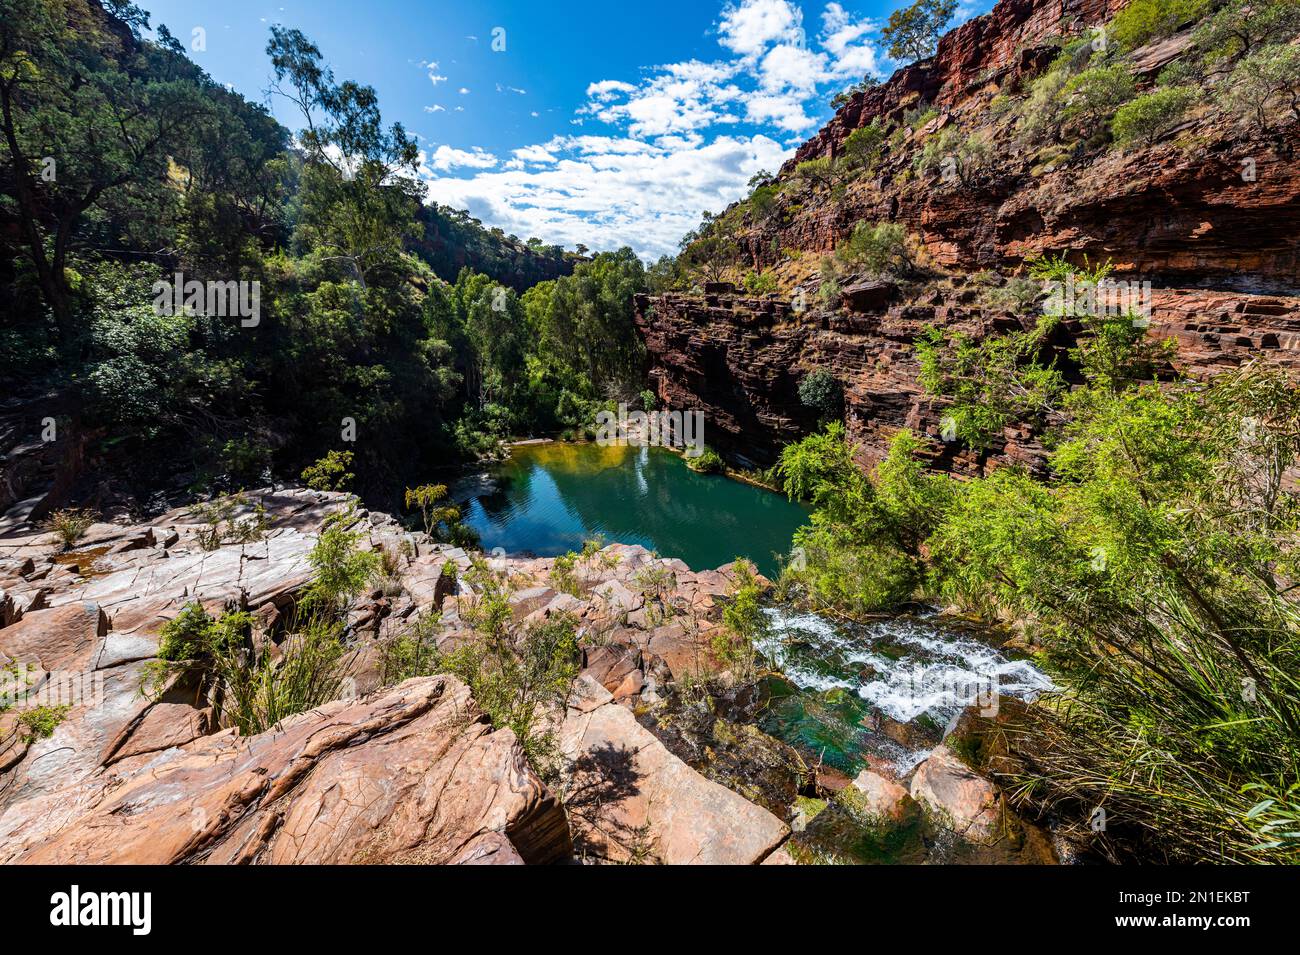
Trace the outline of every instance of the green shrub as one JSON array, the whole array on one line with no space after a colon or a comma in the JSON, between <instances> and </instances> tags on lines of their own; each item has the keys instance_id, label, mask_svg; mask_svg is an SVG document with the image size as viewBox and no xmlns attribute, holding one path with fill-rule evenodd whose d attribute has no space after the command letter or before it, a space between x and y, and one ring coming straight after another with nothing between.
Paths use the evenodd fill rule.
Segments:
<instances>
[{"instance_id":1,"label":"green shrub","mask_svg":"<svg viewBox=\"0 0 1300 955\"><path fill-rule=\"evenodd\" d=\"M753 564L741 557L734 561L734 579L730 588L729 598L723 610L723 626L715 631L711 643L713 653L724 666L730 669L739 681L749 681L754 675L756 659L756 644L769 630L769 622L761 607L762 588L758 582Z\"/></svg>"},{"instance_id":2,"label":"green shrub","mask_svg":"<svg viewBox=\"0 0 1300 955\"><path fill-rule=\"evenodd\" d=\"M191 602L182 607L181 611L161 628L157 654L158 659L172 663L209 663L216 657L237 648L242 643L244 634L252 622L251 615L241 612L227 612L214 621L199 602Z\"/></svg>"},{"instance_id":3,"label":"green shrub","mask_svg":"<svg viewBox=\"0 0 1300 955\"><path fill-rule=\"evenodd\" d=\"M778 287L775 275L769 272L760 272L750 271L745 275L743 283L745 289L749 292L756 295L770 295L775 293Z\"/></svg>"},{"instance_id":4,"label":"green shrub","mask_svg":"<svg viewBox=\"0 0 1300 955\"><path fill-rule=\"evenodd\" d=\"M1139 143L1151 145L1171 129L1181 123L1199 97L1198 91L1189 87L1164 87L1136 98L1120 107L1112 120L1112 131L1117 144L1124 145Z\"/></svg>"},{"instance_id":5,"label":"green shrub","mask_svg":"<svg viewBox=\"0 0 1300 955\"><path fill-rule=\"evenodd\" d=\"M1017 314L1034 314L1040 311L1039 307L1043 292L1043 283L1024 276L1012 276L1003 286L990 288L983 293L982 300L986 308L1007 311Z\"/></svg>"},{"instance_id":6,"label":"green shrub","mask_svg":"<svg viewBox=\"0 0 1300 955\"><path fill-rule=\"evenodd\" d=\"M581 595L581 587L575 570L579 555L571 551L554 558L550 575L550 582L558 590L576 597Z\"/></svg>"},{"instance_id":7,"label":"green shrub","mask_svg":"<svg viewBox=\"0 0 1300 955\"><path fill-rule=\"evenodd\" d=\"M319 535L308 556L308 561L316 575L305 598L306 603L328 613L339 612L377 577L381 570L381 560L378 552L361 550L358 545L366 536L364 531L353 529L358 522L353 505L345 510L331 515L327 518Z\"/></svg>"},{"instance_id":8,"label":"green shrub","mask_svg":"<svg viewBox=\"0 0 1300 955\"><path fill-rule=\"evenodd\" d=\"M320 491L343 491L356 476L348 470L352 463L354 455L350 450L342 452L330 450L326 455L302 471L301 477L308 488Z\"/></svg>"},{"instance_id":9,"label":"green shrub","mask_svg":"<svg viewBox=\"0 0 1300 955\"><path fill-rule=\"evenodd\" d=\"M420 513L426 535L432 540L447 542L462 547L478 546L478 535L462 522L460 507L446 502L448 493L446 485L422 485L413 489L409 488L405 490L405 507L417 509Z\"/></svg>"},{"instance_id":10,"label":"green shrub","mask_svg":"<svg viewBox=\"0 0 1300 955\"><path fill-rule=\"evenodd\" d=\"M294 633L285 637L274 653L268 644L246 665L242 656L228 654L219 657L218 675L223 689L221 715L226 724L237 727L241 735L254 735L267 731L284 719L340 698L345 693L348 651L342 642L342 624L320 617L312 617Z\"/></svg>"},{"instance_id":11,"label":"green shrub","mask_svg":"<svg viewBox=\"0 0 1300 955\"><path fill-rule=\"evenodd\" d=\"M54 511L43 523L44 529L56 535L64 550L72 548L95 522L96 514L88 509L71 508Z\"/></svg>"},{"instance_id":12,"label":"green shrub","mask_svg":"<svg viewBox=\"0 0 1300 955\"><path fill-rule=\"evenodd\" d=\"M867 172L874 168L879 161L886 138L886 128L881 122L880 117L875 117L870 124L852 131L843 143L843 155L850 168L857 172Z\"/></svg>"},{"instance_id":13,"label":"green shrub","mask_svg":"<svg viewBox=\"0 0 1300 955\"><path fill-rule=\"evenodd\" d=\"M1097 805L1125 823L1124 832L1089 834L1083 819L1074 827L1115 858L1130 852L1167 861L1291 861L1300 856L1300 840L1285 826L1287 794L1300 780L1297 651L1300 647L1300 607L1285 585L1300 564L1295 545L1300 509L1294 493L1280 490L1281 472L1300 450L1300 397L1280 375L1257 365L1204 382L1083 389L1073 396L1051 460L1054 478L1050 486L1008 467L962 486L927 546L947 598L987 613L997 610L1030 622L1053 677L1066 685L1065 695L1036 709L1028 731L1036 741L1023 771L1023 783L1040 804L1080 807L1083 817Z\"/></svg>"},{"instance_id":14,"label":"green shrub","mask_svg":"<svg viewBox=\"0 0 1300 955\"><path fill-rule=\"evenodd\" d=\"M197 539L201 549L208 551L215 550L226 544L247 544L263 539L270 523L265 506L260 502L250 506L248 499L243 493L231 495L220 495L207 502L201 502L190 507L189 514L208 525L197 532Z\"/></svg>"},{"instance_id":15,"label":"green shrub","mask_svg":"<svg viewBox=\"0 0 1300 955\"><path fill-rule=\"evenodd\" d=\"M685 460L688 467L695 472L703 474L712 474L725 472L725 463L721 456L714 450L706 447L696 457L686 456Z\"/></svg>"},{"instance_id":16,"label":"green shrub","mask_svg":"<svg viewBox=\"0 0 1300 955\"><path fill-rule=\"evenodd\" d=\"M576 635L576 621L567 614L556 615L537 625L517 627L509 600L508 581L479 561L470 568L471 585L478 595L462 609L461 616L475 632L475 637L447 653L437 654L429 665L431 672L450 672L469 685L475 700L496 727L512 729L533 766L548 777L554 774L558 753L552 716L565 705L573 682L579 672L581 656Z\"/></svg>"},{"instance_id":17,"label":"green shrub","mask_svg":"<svg viewBox=\"0 0 1300 955\"><path fill-rule=\"evenodd\" d=\"M843 186L847 167L833 157L820 157L799 163L794 170L794 177L796 181L804 183L810 188L817 191L829 191L833 195L837 195Z\"/></svg>"},{"instance_id":18,"label":"green shrub","mask_svg":"<svg viewBox=\"0 0 1300 955\"><path fill-rule=\"evenodd\" d=\"M1194 36L1195 48L1204 52L1205 59L1211 63L1236 60L1271 45L1286 43L1300 33L1300 0L1232 0L1218 9L1216 13L1198 28Z\"/></svg>"},{"instance_id":19,"label":"green shrub","mask_svg":"<svg viewBox=\"0 0 1300 955\"><path fill-rule=\"evenodd\" d=\"M856 618L895 608L912 598L923 580L923 565L915 555L947 506L949 490L946 479L926 474L918 456L923 443L908 431L900 431L891 442L890 451L868 479L857 466L842 425L837 423L784 449L776 473L790 497L811 500L815 508L811 523L795 532L795 558L783 568L780 590L820 611Z\"/></svg>"},{"instance_id":20,"label":"green shrub","mask_svg":"<svg viewBox=\"0 0 1300 955\"><path fill-rule=\"evenodd\" d=\"M843 526L816 522L797 531L793 541L799 560L796 564L788 564L783 571L781 586L788 593L799 596L813 609L839 616L859 618L894 609L911 598L922 579L920 564L892 544L881 541L864 542Z\"/></svg>"},{"instance_id":21,"label":"green shrub","mask_svg":"<svg viewBox=\"0 0 1300 955\"><path fill-rule=\"evenodd\" d=\"M824 256L819 266L820 280L818 288L818 298L828 309L838 306L842 291L837 272L835 260L829 256Z\"/></svg>"},{"instance_id":22,"label":"green shrub","mask_svg":"<svg viewBox=\"0 0 1300 955\"><path fill-rule=\"evenodd\" d=\"M1072 75L1074 61L1069 53L1061 53L1043 73L1031 82L1025 99L1018 107L1019 112L1018 133L1026 140L1032 143L1047 141L1055 142L1059 140L1061 129L1061 92Z\"/></svg>"},{"instance_id":23,"label":"green shrub","mask_svg":"<svg viewBox=\"0 0 1300 955\"><path fill-rule=\"evenodd\" d=\"M1090 137L1101 131L1119 106L1134 96L1135 83L1127 67L1121 63L1111 66L1092 67L1069 79L1062 87L1058 97L1062 104L1061 118L1065 123L1074 122L1081 126Z\"/></svg>"},{"instance_id":24,"label":"green shrub","mask_svg":"<svg viewBox=\"0 0 1300 955\"><path fill-rule=\"evenodd\" d=\"M850 267L861 268L874 275L889 273L904 274L911 272L914 268L907 246L907 232L900 223L882 222L873 224L862 221L856 224L848 239L836 247L835 254L836 258Z\"/></svg>"},{"instance_id":25,"label":"green shrub","mask_svg":"<svg viewBox=\"0 0 1300 955\"><path fill-rule=\"evenodd\" d=\"M1275 132L1284 121L1300 121L1300 47L1287 45L1266 47L1248 55L1238 62L1228 79L1222 102L1230 112L1243 118L1261 132Z\"/></svg>"},{"instance_id":26,"label":"green shrub","mask_svg":"<svg viewBox=\"0 0 1300 955\"><path fill-rule=\"evenodd\" d=\"M964 135L957 129L949 127L936 136L928 139L913 160L913 167L919 175L942 174L946 179L951 175L952 181L968 184L974 180L979 172L987 168L991 155L991 150L987 140L977 135Z\"/></svg>"},{"instance_id":27,"label":"green shrub","mask_svg":"<svg viewBox=\"0 0 1300 955\"><path fill-rule=\"evenodd\" d=\"M37 741L51 737L57 728L65 719L71 707L68 703L58 705L40 705L24 711L18 718L18 724L23 728L22 741L29 745Z\"/></svg>"},{"instance_id":28,"label":"green shrub","mask_svg":"<svg viewBox=\"0 0 1300 955\"><path fill-rule=\"evenodd\" d=\"M902 127L906 129L910 128L914 131L918 131L935 119L940 115L938 109L931 105L924 103L919 103L903 112Z\"/></svg>"},{"instance_id":29,"label":"green shrub","mask_svg":"<svg viewBox=\"0 0 1300 955\"><path fill-rule=\"evenodd\" d=\"M142 692L156 698L174 678L194 687L197 699L205 698L212 704L217 725L233 726L243 735L254 735L266 731L285 718L341 697L344 687L346 649L342 641L342 625L318 608L295 621L294 631L285 636L278 647L266 639L255 653L248 637L254 621L249 613L229 611L214 619L197 603L190 603L160 633L158 659L148 665L142 678Z\"/></svg>"},{"instance_id":30,"label":"green shrub","mask_svg":"<svg viewBox=\"0 0 1300 955\"><path fill-rule=\"evenodd\" d=\"M842 386L832 373L825 369L815 369L800 380L798 387L799 398L803 405L817 412L820 418L829 418L838 414L843 400Z\"/></svg>"},{"instance_id":31,"label":"green shrub","mask_svg":"<svg viewBox=\"0 0 1300 955\"><path fill-rule=\"evenodd\" d=\"M228 440L222 447L219 455L221 463L230 478L239 486L261 483L267 478L271 463L271 449L263 442L251 437L244 436Z\"/></svg>"},{"instance_id":32,"label":"green shrub","mask_svg":"<svg viewBox=\"0 0 1300 955\"><path fill-rule=\"evenodd\" d=\"M1184 25L1198 20L1207 14L1213 5L1213 0L1134 0L1119 11L1109 24L1108 33L1123 49L1132 50L1158 38L1172 34Z\"/></svg>"},{"instance_id":33,"label":"green shrub","mask_svg":"<svg viewBox=\"0 0 1300 955\"><path fill-rule=\"evenodd\" d=\"M977 340L959 332L950 336L937 327L927 331L915 342L922 386L929 392L950 397L953 403L944 412L945 438L956 438L976 448L987 448L1011 421L1041 416L1051 408L1066 386L1063 376L1052 365L1042 366L1032 363L1060 319L1040 315L1034 327L1023 332Z\"/></svg>"}]
</instances>

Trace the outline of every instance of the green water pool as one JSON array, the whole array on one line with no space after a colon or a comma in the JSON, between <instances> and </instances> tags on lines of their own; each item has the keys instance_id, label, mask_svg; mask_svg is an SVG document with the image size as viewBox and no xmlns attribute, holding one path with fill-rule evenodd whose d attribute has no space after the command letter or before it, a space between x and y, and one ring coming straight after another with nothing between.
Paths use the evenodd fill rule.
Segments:
<instances>
[{"instance_id":1,"label":"green water pool","mask_svg":"<svg viewBox=\"0 0 1300 955\"><path fill-rule=\"evenodd\" d=\"M509 459L490 473L487 480L464 480L452 492L461 503L466 523L479 534L484 550L550 556L581 549L583 542L599 536L610 542L640 544L662 556L681 558L694 570L711 569L740 556L750 558L764 575L778 572L778 556L788 553L793 531L808 520L808 509L784 496L718 475L701 475L689 470L681 456L663 448L554 443L515 446Z\"/></svg>"}]
</instances>

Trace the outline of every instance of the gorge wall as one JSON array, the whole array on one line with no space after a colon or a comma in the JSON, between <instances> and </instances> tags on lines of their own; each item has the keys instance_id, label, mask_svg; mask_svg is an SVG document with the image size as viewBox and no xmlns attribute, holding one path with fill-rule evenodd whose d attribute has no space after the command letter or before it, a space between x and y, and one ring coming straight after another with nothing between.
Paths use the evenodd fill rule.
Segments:
<instances>
[{"instance_id":1,"label":"gorge wall","mask_svg":"<svg viewBox=\"0 0 1300 955\"><path fill-rule=\"evenodd\" d=\"M760 219L741 206L737 239L743 263L730 277L751 269L774 275L779 291L765 297L735 293L733 283L708 283L701 294L670 293L640 297L637 310L659 396L667 405L705 410L707 441L751 464L770 464L782 444L815 428L815 416L798 401L797 382L812 369L829 369L844 386L845 421L866 465L879 458L892 434L904 427L931 437L935 467L976 474L999 460L1041 465L1043 448L1028 427L1011 427L984 455L939 441L940 404L921 393L912 342L930 325L977 336L1031 326L1035 314L1011 311L989 295L1037 255L1065 253L1075 262L1112 262L1118 279L1151 282L1150 334L1176 341L1178 371L1209 375L1259 358L1300 370L1300 172L1295 161L1296 125L1268 137L1226 122L1207 105L1152 144L1124 150L1080 142L1033 147L1016 134L1016 104L1030 80L1059 54L1059 36L1087 36L1124 6L1124 0L1002 0L990 14L968 22L942 38L936 56L898 71L888 82L854 94L781 170L777 213ZM861 222L893 221L905 225L924 277L918 281L880 281L868 274L847 276L830 302L819 297L821 261ZM795 171L800 162L842 155L848 135L879 117L893 131L875 168L834 195L802 185ZM927 139L949 128L985 139L990 155L979 175L935 178L913 170L912 160ZM1123 57L1141 90L1189 47L1191 26ZM1064 358L1078 327L1064 326L1053 344Z\"/></svg>"}]
</instances>

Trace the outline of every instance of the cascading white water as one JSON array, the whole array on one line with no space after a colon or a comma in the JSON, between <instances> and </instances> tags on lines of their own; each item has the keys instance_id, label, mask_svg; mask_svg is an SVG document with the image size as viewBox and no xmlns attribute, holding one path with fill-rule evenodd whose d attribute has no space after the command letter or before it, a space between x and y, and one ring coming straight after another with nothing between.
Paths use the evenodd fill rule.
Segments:
<instances>
[{"instance_id":1,"label":"cascading white water","mask_svg":"<svg viewBox=\"0 0 1300 955\"><path fill-rule=\"evenodd\" d=\"M998 695L1030 701L1055 687L1049 678L1028 661L1010 660L996 650L972 638L945 628L933 618L896 618L852 626L838 625L816 615L777 607L766 610L773 626L760 648L798 688L815 691L842 688L854 692L889 718L906 723L926 714L943 726L971 704L989 705Z\"/></svg>"}]
</instances>

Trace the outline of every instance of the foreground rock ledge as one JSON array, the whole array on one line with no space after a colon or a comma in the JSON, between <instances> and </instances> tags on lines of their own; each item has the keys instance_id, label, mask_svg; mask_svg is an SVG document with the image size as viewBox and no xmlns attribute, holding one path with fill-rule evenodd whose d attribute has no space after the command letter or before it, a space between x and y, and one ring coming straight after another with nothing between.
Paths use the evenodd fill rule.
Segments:
<instances>
[{"instance_id":1,"label":"foreground rock ledge","mask_svg":"<svg viewBox=\"0 0 1300 955\"><path fill-rule=\"evenodd\" d=\"M631 710L615 702L612 694L587 674L577 681L561 731L561 747L568 762L563 783L578 855L586 861L629 863L748 865L762 863L791 834L788 826L767 810L703 776L672 754L649 730L639 725Z\"/></svg>"},{"instance_id":2,"label":"foreground rock ledge","mask_svg":"<svg viewBox=\"0 0 1300 955\"><path fill-rule=\"evenodd\" d=\"M130 760L101 771L68 788L11 805L0 818L0 863L249 863L272 864L389 863L545 863L568 858L573 850L563 809L528 766L512 731L491 729L463 683L446 675L411 680L360 700L337 701L286 720L277 728L254 737L238 737L232 729L168 750L127 769Z\"/></svg>"}]
</instances>

